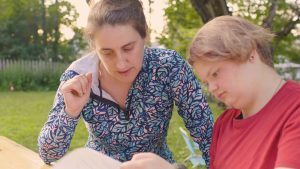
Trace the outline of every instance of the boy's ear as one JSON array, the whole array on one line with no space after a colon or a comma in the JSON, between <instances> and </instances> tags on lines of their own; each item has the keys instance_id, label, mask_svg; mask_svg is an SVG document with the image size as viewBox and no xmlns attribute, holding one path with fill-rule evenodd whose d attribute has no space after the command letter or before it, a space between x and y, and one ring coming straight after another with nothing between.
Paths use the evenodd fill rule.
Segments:
<instances>
[{"instance_id":1,"label":"boy's ear","mask_svg":"<svg viewBox=\"0 0 300 169\"><path fill-rule=\"evenodd\" d=\"M251 52L251 53L248 60L251 62L253 62L258 59L260 59L258 54L256 50L257 49L253 49Z\"/></svg>"}]
</instances>

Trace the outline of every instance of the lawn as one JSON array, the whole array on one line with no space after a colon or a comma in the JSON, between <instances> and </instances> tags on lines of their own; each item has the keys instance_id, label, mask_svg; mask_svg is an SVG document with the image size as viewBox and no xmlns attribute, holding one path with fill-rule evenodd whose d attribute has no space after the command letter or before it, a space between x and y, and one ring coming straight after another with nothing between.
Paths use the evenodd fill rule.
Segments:
<instances>
[{"instance_id":1,"label":"lawn","mask_svg":"<svg viewBox=\"0 0 300 169\"><path fill-rule=\"evenodd\" d=\"M0 135L5 136L30 149L37 152L37 138L41 129L47 118L48 113L52 105L53 100L55 92L0 92ZM171 149L174 153L175 158L178 162L182 162L189 154L189 152L186 147L183 139L178 130L179 126L183 126L183 122L176 112L174 113L170 124L170 128L168 134L168 143ZM71 149L84 146L87 139L87 132L82 119L76 129L74 137L71 143ZM222 111L214 104L209 104L213 112L215 117ZM191 168L189 162L185 163Z\"/></svg>"}]
</instances>

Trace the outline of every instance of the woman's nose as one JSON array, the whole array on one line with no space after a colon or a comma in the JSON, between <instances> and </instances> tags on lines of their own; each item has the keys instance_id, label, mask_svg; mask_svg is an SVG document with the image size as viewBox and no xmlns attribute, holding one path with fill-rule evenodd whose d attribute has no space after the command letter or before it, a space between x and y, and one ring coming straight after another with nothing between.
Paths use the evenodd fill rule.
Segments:
<instances>
[{"instance_id":1,"label":"woman's nose","mask_svg":"<svg viewBox=\"0 0 300 169\"><path fill-rule=\"evenodd\" d=\"M118 58L117 61L116 65L118 70L122 70L126 69L128 61L126 55L120 54L116 57Z\"/></svg>"}]
</instances>

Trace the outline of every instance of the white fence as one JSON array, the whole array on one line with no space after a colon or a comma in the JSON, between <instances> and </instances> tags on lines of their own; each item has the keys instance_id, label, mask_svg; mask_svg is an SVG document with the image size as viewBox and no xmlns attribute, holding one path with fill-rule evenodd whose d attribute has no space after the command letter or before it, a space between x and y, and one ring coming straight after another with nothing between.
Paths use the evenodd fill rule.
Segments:
<instances>
[{"instance_id":1,"label":"white fence","mask_svg":"<svg viewBox=\"0 0 300 169\"><path fill-rule=\"evenodd\" d=\"M67 68L68 64L69 63L62 63L45 61L37 60L38 61L32 60L16 60L0 59L0 71L11 68L17 68L23 70L29 70L35 72L37 72L41 70L45 70L46 69L51 71L51 70L55 71L56 70L62 70Z\"/></svg>"}]
</instances>

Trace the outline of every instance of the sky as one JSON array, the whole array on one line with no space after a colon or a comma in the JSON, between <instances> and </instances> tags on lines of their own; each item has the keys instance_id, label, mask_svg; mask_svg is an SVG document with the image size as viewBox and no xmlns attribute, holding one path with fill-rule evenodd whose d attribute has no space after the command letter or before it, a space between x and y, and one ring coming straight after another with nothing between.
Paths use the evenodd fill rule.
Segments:
<instances>
[{"instance_id":1,"label":"sky","mask_svg":"<svg viewBox=\"0 0 300 169\"><path fill-rule=\"evenodd\" d=\"M163 30L164 23L164 19L163 17L164 11L162 10L166 7L166 3L165 0L154 1L152 5L152 11L153 11L150 16L149 13L149 9L148 0L142 0L142 1L144 8L144 14L145 12L147 22L150 27L153 31L152 30L151 41L155 41L155 37ZM89 11L89 7L86 2L86 0L66 0L68 1L75 6L76 10L80 14L78 19L77 20L77 26L81 27L85 27ZM71 37L73 36L72 32L66 28L62 28L62 31L67 33L65 33L66 38Z\"/></svg>"}]
</instances>

